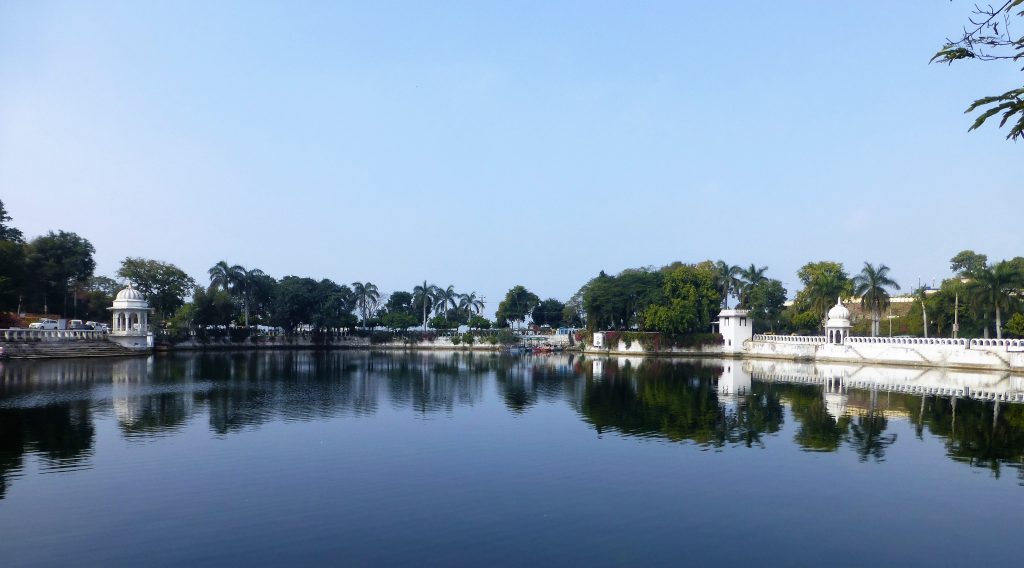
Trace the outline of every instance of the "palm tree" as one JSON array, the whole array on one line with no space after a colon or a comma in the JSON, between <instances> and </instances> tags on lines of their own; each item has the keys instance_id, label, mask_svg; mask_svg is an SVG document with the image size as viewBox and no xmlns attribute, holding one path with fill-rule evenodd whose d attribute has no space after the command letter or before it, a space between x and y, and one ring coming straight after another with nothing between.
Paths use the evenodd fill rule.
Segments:
<instances>
[{"instance_id":1,"label":"palm tree","mask_svg":"<svg viewBox=\"0 0 1024 568\"><path fill-rule=\"evenodd\" d=\"M417 285L413 291L413 301L422 303L423 309L423 330L426 331L427 325L428 306L433 303L437 288L434 284L430 284L425 279L422 285Z\"/></svg>"},{"instance_id":2,"label":"palm tree","mask_svg":"<svg viewBox=\"0 0 1024 568\"><path fill-rule=\"evenodd\" d=\"M246 272L243 266L237 265L233 265L229 266L226 262L222 260L209 269L210 283L208 290L211 292L220 289L234 298L238 298ZM246 324L248 327L248 322L246 318Z\"/></svg>"},{"instance_id":3,"label":"palm tree","mask_svg":"<svg viewBox=\"0 0 1024 568\"><path fill-rule=\"evenodd\" d=\"M466 311L467 325L471 320L473 313L479 314L483 310L485 303L478 297L474 291L468 294L462 294L459 299L459 308Z\"/></svg>"},{"instance_id":4,"label":"palm tree","mask_svg":"<svg viewBox=\"0 0 1024 568\"><path fill-rule=\"evenodd\" d=\"M716 287L722 292L722 305L724 309L728 309L728 299L730 291L739 289L740 283L739 276L742 269L738 266L731 266L723 260L720 260L715 263L715 269Z\"/></svg>"},{"instance_id":5,"label":"palm tree","mask_svg":"<svg viewBox=\"0 0 1024 568\"><path fill-rule=\"evenodd\" d=\"M242 266L238 265L229 266L223 259L209 269L208 272L210 279L209 291L211 292L219 288L225 292L230 294L234 292L245 270Z\"/></svg>"},{"instance_id":6,"label":"palm tree","mask_svg":"<svg viewBox=\"0 0 1024 568\"><path fill-rule=\"evenodd\" d=\"M751 290L756 285L767 280L765 273L768 267L764 266L759 268L752 264L748 268L740 270L739 304L745 307Z\"/></svg>"},{"instance_id":7,"label":"palm tree","mask_svg":"<svg viewBox=\"0 0 1024 568\"><path fill-rule=\"evenodd\" d=\"M378 304L380 296L377 286L370 282L361 283L355 281L352 285L354 301L362 317L364 329L367 325L368 316Z\"/></svg>"},{"instance_id":8,"label":"palm tree","mask_svg":"<svg viewBox=\"0 0 1024 568\"><path fill-rule=\"evenodd\" d=\"M819 314L823 323L829 309L835 305L835 299L849 294L849 281L840 273L825 272L808 283L806 296L808 300L810 309L815 313Z\"/></svg>"},{"instance_id":9,"label":"palm tree","mask_svg":"<svg viewBox=\"0 0 1024 568\"><path fill-rule=\"evenodd\" d=\"M445 289L436 288L435 293L435 313L438 315L445 315L449 309L458 309L460 295L456 292L453 285L450 285Z\"/></svg>"},{"instance_id":10,"label":"palm tree","mask_svg":"<svg viewBox=\"0 0 1024 568\"><path fill-rule=\"evenodd\" d=\"M899 290L900 286L893 280L888 277L890 268L883 264L876 267L865 261L862 272L853 278L854 288L854 294L860 296L862 307L871 309L872 323L871 336L875 337L879 334L881 311L890 304L890 296L886 288L892 288Z\"/></svg>"},{"instance_id":11,"label":"palm tree","mask_svg":"<svg viewBox=\"0 0 1024 568\"><path fill-rule=\"evenodd\" d=\"M916 300L920 303L922 311L923 325L923 337L928 338L928 321L925 301L927 300L926 287L922 286L916 290L913 295Z\"/></svg>"},{"instance_id":12,"label":"palm tree","mask_svg":"<svg viewBox=\"0 0 1024 568\"><path fill-rule=\"evenodd\" d=\"M975 306L984 313L994 312L996 335L997 339L1001 339L1001 310L1010 308L1016 301L1014 293L1024 286L1024 275L1011 263L1004 261L972 272L972 280L968 285L968 292ZM985 326L985 337L988 337L988 327Z\"/></svg>"},{"instance_id":13,"label":"palm tree","mask_svg":"<svg viewBox=\"0 0 1024 568\"><path fill-rule=\"evenodd\" d=\"M255 268L251 270L247 270L243 267L237 265L233 267L241 270L237 272L235 285L240 293L243 305L244 322L247 329L249 326L249 316L253 290L257 279L267 276L262 270Z\"/></svg>"}]
</instances>

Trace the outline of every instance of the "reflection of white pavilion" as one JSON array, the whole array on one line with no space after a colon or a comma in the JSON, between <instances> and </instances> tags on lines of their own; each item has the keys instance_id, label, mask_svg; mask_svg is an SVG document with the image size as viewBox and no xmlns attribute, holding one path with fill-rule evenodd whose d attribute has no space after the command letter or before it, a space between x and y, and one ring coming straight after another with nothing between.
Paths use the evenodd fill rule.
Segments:
<instances>
[{"instance_id":1,"label":"reflection of white pavilion","mask_svg":"<svg viewBox=\"0 0 1024 568\"><path fill-rule=\"evenodd\" d=\"M118 293L112 307L107 309L112 310L112 326L108 338L122 346L134 349L149 349L153 347L153 337L148 326L148 316L151 309L142 294L130 285Z\"/></svg>"}]
</instances>

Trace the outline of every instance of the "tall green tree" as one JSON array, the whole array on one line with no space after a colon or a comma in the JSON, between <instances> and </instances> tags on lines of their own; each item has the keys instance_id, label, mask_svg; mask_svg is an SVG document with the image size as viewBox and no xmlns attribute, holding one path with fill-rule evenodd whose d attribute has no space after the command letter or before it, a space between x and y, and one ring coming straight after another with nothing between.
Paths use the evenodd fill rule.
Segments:
<instances>
[{"instance_id":1,"label":"tall green tree","mask_svg":"<svg viewBox=\"0 0 1024 568\"><path fill-rule=\"evenodd\" d=\"M499 306L496 315L496 321L501 325L507 325L511 322L516 322L523 323L528 316L540 302L539 297L521 285L516 285L508 291Z\"/></svg>"},{"instance_id":2,"label":"tall green tree","mask_svg":"<svg viewBox=\"0 0 1024 568\"><path fill-rule=\"evenodd\" d=\"M413 304L413 294L405 291L395 291L390 295L383 308L386 313L402 313L412 315L416 314Z\"/></svg>"},{"instance_id":3,"label":"tall green tree","mask_svg":"<svg viewBox=\"0 0 1024 568\"><path fill-rule=\"evenodd\" d=\"M753 263L747 268L740 271L739 302L742 307L746 308L748 303L748 295L753 288L759 284L767 280L766 273L768 266L757 267Z\"/></svg>"},{"instance_id":4,"label":"tall green tree","mask_svg":"<svg viewBox=\"0 0 1024 568\"><path fill-rule=\"evenodd\" d=\"M93 275L79 290L78 297L81 319L101 321L107 321L110 317L109 308L116 297L117 293L123 288L122 284L110 277Z\"/></svg>"},{"instance_id":5,"label":"tall green tree","mask_svg":"<svg viewBox=\"0 0 1024 568\"><path fill-rule=\"evenodd\" d=\"M890 304L889 288L899 290L900 286L888 276L890 268L882 263L876 267L865 261L862 271L853 278L854 294L860 296L862 308L870 309L872 317L871 335L875 338L879 334L881 311Z\"/></svg>"},{"instance_id":6,"label":"tall green tree","mask_svg":"<svg viewBox=\"0 0 1024 568\"><path fill-rule=\"evenodd\" d=\"M1018 62L1024 59L1024 36L1014 35L1011 31L1013 24L1023 23L1014 19L1024 17L1024 0L1003 0L993 5L974 5L974 12L969 18L969 24L963 28L962 36L954 41L947 41L931 60L951 64L956 61L968 60L992 62L1004 62L1019 66ZM1015 140L1024 137L1024 85L998 95L986 96L974 101L965 112L981 111L967 131L976 130L992 117L999 116L999 126L1011 125L1006 138Z\"/></svg>"},{"instance_id":7,"label":"tall green tree","mask_svg":"<svg viewBox=\"0 0 1024 568\"><path fill-rule=\"evenodd\" d=\"M473 314L480 314L485 306L484 302L474 291L468 294L462 294L459 298L459 309L465 311L466 321L471 323Z\"/></svg>"},{"instance_id":8,"label":"tall green tree","mask_svg":"<svg viewBox=\"0 0 1024 568\"><path fill-rule=\"evenodd\" d=\"M570 327L578 328L586 326L586 313L583 306L583 300L582 289L573 294L567 302L563 311L563 324Z\"/></svg>"},{"instance_id":9,"label":"tall green tree","mask_svg":"<svg viewBox=\"0 0 1024 568\"><path fill-rule=\"evenodd\" d=\"M24 237L22 231L8 224L12 219L7 210L2 200L0 200L0 241L4 241L22 244L24 243Z\"/></svg>"},{"instance_id":10,"label":"tall green tree","mask_svg":"<svg viewBox=\"0 0 1024 568\"><path fill-rule=\"evenodd\" d=\"M317 308L317 292L318 284L314 279L295 276L286 276L279 281L274 301L272 320L274 324L283 328L289 333L293 333L300 324L311 324L314 317L314 312Z\"/></svg>"},{"instance_id":11,"label":"tall green tree","mask_svg":"<svg viewBox=\"0 0 1024 568\"><path fill-rule=\"evenodd\" d=\"M450 285L446 288L436 288L434 292L434 301L435 299L434 310L437 315L444 315L450 310L458 309L460 295L456 291L453 285Z\"/></svg>"},{"instance_id":12,"label":"tall green tree","mask_svg":"<svg viewBox=\"0 0 1024 568\"><path fill-rule=\"evenodd\" d=\"M642 323L644 313L648 306L664 302L664 278L666 273L683 264L676 263L657 270L646 268L624 270L616 276L610 276L602 271L582 288L582 302L588 327L592 329L628 329L639 327Z\"/></svg>"},{"instance_id":13,"label":"tall green tree","mask_svg":"<svg viewBox=\"0 0 1024 568\"><path fill-rule=\"evenodd\" d=\"M1013 264L1005 261L987 267L972 274L972 280L968 284L968 290L971 300L979 311L994 314L995 332L998 339L1002 339L1002 330L1001 317L1002 311L1009 309L1018 302L1017 296L1024 283L1022 274ZM988 337L989 326L985 326L984 337Z\"/></svg>"},{"instance_id":14,"label":"tall green tree","mask_svg":"<svg viewBox=\"0 0 1024 568\"><path fill-rule=\"evenodd\" d=\"M24 244L10 240L0 240L0 310L12 310L20 307L28 277L26 263L26 248Z\"/></svg>"},{"instance_id":15,"label":"tall green tree","mask_svg":"<svg viewBox=\"0 0 1024 568\"><path fill-rule=\"evenodd\" d=\"M243 299L244 317L247 327L249 323L250 315L255 316L259 322L269 322L277 283L275 279L258 269L246 270L243 289Z\"/></svg>"},{"instance_id":16,"label":"tall green tree","mask_svg":"<svg viewBox=\"0 0 1024 568\"><path fill-rule=\"evenodd\" d=\"M243 317L244 323L247 328L250 326L250 311L256 294L260 292L261 285L265 284L267 275L261 270L257 268L249 269L236 265L239 270L236 275L235 286L235 295L242 304Z\"/></svg>"},{"instance_id":17,"label":"tall green tree","mask_svg":"<svg viewBox=\"0 0 1024 568\"><path fill-rule=\"evenodd\" d=\"M241 265L230 265L225 261L221 260L208 270L210 281L209 290L219 289L233 296L244 276L245 270Z\"/></svg>"},{"instance_id":18,"label":"tall green tree","mask_svg":"<svg viewBox=\"0 0 1024 568\"><path fill-rule=\"evenodd\" d=\"M350 328L356 325L357 319L352 313L356 308L356 302L354 292L347 286L338 284L328 279L324 279L317 283L313 291L314 296L313 309L310 322L317 330L325 331L344 328Z\"/></svg>"},{"instance_id":19,"label":"tall green tree","mask_svg":"<svg viewBox=\"0 0 1024 568\"><path fill-rule=\"evenodd\" d=\"M123 260L117 274L131 283L148 301L162 319L171 317L185 302L186 298L192 295L196 282L186 273L178 267L172 264L150 259L128 257Z\"/></svg>"},{"instance_id":20,"label":"tall green tree","mask_svg":"<svg viewBox=\"0 0 1024 568\"><path fill-rule=\"evenodd\" d=\"M972 250L963 250L950 259L950 267L953 272L961 276L967 276L987 267L987 255L976 253Z\"/></svg>"},{"instance_id":21,"label":"tall green tree","mask_svg":"<svg viewBox=\"0 0 1024 568\"><path fill-rule=\"evenodd\" d=\"M815 314L819 322L823 322L828 311L835 303L836 299L842 296L849 296L852 292L852 284L841 263L830 261L820 261L805 264L797 273L804 287L797 295L795 302L799 312L809 311Z\"/></svg>"},{"instance_id":22,"label":"tall green tree","mask_svg":"<svg viewBox=\"0 0 1024 568\"><path fill-rule=\"evenodd\" d=\"M715 264L709 261L694 265L676 264L665 272L663 283L663 300L649 304L643 314L643 328L671 335L679 335L709 330L712 320L721 304L720 294L717 284Z\"/></svg>"},{"instance_id":23,"label":"tall green tree","mask_svg":"<svg viewBox=\"0 0 1024 568\"><path fill-rule=\"evenodd\" d=\"M218 288L206 290L198 286L193 294L192 307L182 306L176 314L174 319L181 321L187 326L196 325L202 327L224 325L234 319L236 311L234 299L226 292Z\"/></svg>"},{"instance_id":24,"label":"tall green tree","mask_svg":"<svg viewBox=\"0 0 1024 568\"><path fill-rule=\"evenodd\" d=\"M563 317L565 304L554 298L548 298L537 305L531 313L531 317L534 323L538 325L546 325L555 328L563 326Z\"/></svg>"},{"instance_id":25,"label":"tall green tree","mask_svg":"<svg viewBox=\"0 0 1024 568\"><path fill-rule=\"evenodd\" d=\"M370 282L353 282L352 289L356 306L361 315L364 327L366 327L369 317L376 309L379 303L380 294L376 285Z\"/></svg>"},{"instance_id":26,"label":"tall green tree","mask_svg":"<svg viewBox=\"0 0 1024 568\"><path fill-rule=\"evenodd\" d=\"M94 259L95 249L88 240L72 232L59 231L55 233L51 231L44 235L34 239L29 243L26 265L30 288L37 291L42 300L43 312L49 312L50 301L59 300L64 303L64 314L67 314L67 300L71 291L84 285L93 274L96 264Z\"/></svg>"},{"instance_id":27,"label":"tall green tree","mask_svg":"<svg viewBox=\"0 0 1024 568\"><path fill-rule=\"evenodd\" d=\"M765 329L775 330L779 323L787 296L787 292L780 280L772 279L765 279L749 286L745 296L745 308L749 310L755 332L759 332Z\"/></svg>"}]
</instances>

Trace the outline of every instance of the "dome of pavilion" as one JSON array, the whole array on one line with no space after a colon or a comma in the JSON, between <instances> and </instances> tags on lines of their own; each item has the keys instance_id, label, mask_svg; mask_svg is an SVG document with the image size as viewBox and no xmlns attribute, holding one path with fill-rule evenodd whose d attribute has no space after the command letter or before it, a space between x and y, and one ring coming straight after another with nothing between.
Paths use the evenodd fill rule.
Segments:
<instances>
[{"instance_id":1,"label":"dome of pavilion","mask_svg":"<svg viewBox=\"0 0 1024 568\"><path fill-rule=\"evenodd\" d=\"M129 286L121 290L117 295L113 303L113 309L148 309L149 307L143 295L129 284Z\"/></svg>"},{"instance_id":2,"label":"dome of pavilion","mask_svg":"<svg viewBox=\"0 0 1024 568\"><path fill-rule=\"evenodd\" d=\"M840 299L837 299L837 304L828 311L827 317L830 324L834 322L838 323L837 319L843 321L848 325L848 321L850 316L850 312L842 303Z\"/></svg>"}]
</instances>

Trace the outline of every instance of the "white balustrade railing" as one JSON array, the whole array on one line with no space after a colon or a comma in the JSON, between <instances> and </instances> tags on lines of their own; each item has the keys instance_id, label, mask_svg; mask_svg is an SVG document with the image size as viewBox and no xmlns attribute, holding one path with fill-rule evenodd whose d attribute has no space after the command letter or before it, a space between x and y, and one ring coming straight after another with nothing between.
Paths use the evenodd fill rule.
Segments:
<instances>
[{"instance_id":1,"label":"white balustrade railing","mask_svg":"<svg viewBox=\"0 0 1024 568\"><path fill-rule=\"evenodd\" d=\"M969 344L967 339L938 338L894 337L867 337L854 336L846 338L845 342L852 344L876 344L899 345L944 345L965 347Z\"/></svg>"},{"instance_id":2,"label":"white balustrade railing","mask_svg":"<svg viewBox=\"0 0 1024 568\"><path fill-rule=\"evenodd\" d=\"M1010 350L1024 350L1024 339L970 339L970 347L984 349L984 348L1001 347Z\"/></svg>"},{"instance_id":3,"label":"white balustrade railing","mask_svg":"<svg viewBox=\"0 0 1024 568\"><path fill-rule=\"evenodd\" d=\"M13 329L0 329L0 341L5 342L44 341L69 341L106 340L108 335L106 331L98 330L56 330L22 329L15 328Z\"/></svg>"},{"instance_id":4,"label":"white balustrade railing","mask_svg":"<svg viewBox=\"0 0 1024 568\"><path fill-rule=\"evenodd\" d=\"M896 337L872 337L850 336L845 338L843 343L847 345L878 345L909 346L947 346L951 348L1006 351L1017 352L1024 352L1024 339L984 339L942 338ZM826 336L790 336L766 334L754 334L752 338L755 341L795 344L823 344L828 343Z\"/></svg>"},{"instance_id":5,"label":"white balustrade railing","mask_svg":"<svg viewBox=\"0 0 1024 568\"><path fill-rule=\"evenodd\" d=\"M789 336L765 334L754 334L752 338L755 341L775 342L786 343L823 344L827 342L827 338L824 336Z\"/></svg>"}]
</instances>

